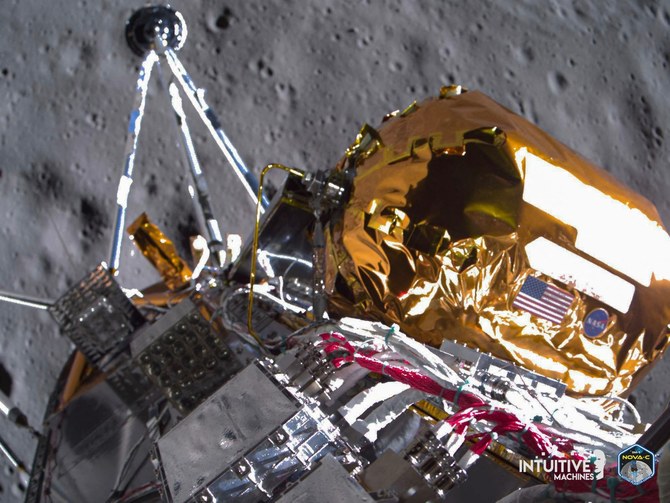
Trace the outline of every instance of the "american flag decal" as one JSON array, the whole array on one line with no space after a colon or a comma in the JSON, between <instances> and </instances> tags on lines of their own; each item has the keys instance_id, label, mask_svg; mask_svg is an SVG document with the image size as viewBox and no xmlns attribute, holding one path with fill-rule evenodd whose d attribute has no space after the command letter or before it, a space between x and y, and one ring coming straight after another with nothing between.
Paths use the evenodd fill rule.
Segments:
<instances>
[{"instance_id":1,"label":"american flag decal","mask_svg":"<svg viewBox=\"0 0 670 503\"><path fill-rule=\"evenodd\" d=\"M564 317L574 300L574 296L568 292L532 276L528 276L513 303L513 307L526 311L557 324L561 323Z\"/></svg>"}]
</instances>

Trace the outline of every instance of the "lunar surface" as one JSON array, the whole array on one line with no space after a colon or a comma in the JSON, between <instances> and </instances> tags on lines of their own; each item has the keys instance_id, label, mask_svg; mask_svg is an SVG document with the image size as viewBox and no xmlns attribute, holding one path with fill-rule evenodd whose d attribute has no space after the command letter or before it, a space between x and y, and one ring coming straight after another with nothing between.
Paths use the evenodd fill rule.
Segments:
<instances>
[{"instance_id":1,"label":"lunar surface","mask_svg":"<svg viewBox=\"0 0 670 503\"><path fill-rule=\"evenodd\" d=\"M666 223L670 223L668 158L670 65L670 6L661 2L479 1L336 2L175 0L171 5L183 13L190 33L179 57L220 118L225 131L248 166L257 173L270 161L312 170L331 168L365 122L377 125L385 114L437 93L443 84L455 83L484 92L541 127L654 202ZM143 1L4 0L0 14L0 281L0 289L54 300L101 261L108 261L114 220L117 185L123 166L126 133L140 60L126 47L123 24ZM153 75L138 147L127 223L144 211L182 248L197 227L187 186L187 172L165 89L170 81L167 67ZM0 303L0 387L39 426L56 377L72 348L46 312ZM224 233L250 234L254 206L190 106L185 104L201 161ZM670 365L662 360L633 394L644 420L652 421L668 401ZM126 238L120 280L124 287L143 287L155 279L150 265L136 255ZM0 417L0 436L30 465L36 445L30 436ZM23 497L15 476L3 468L0 478L0 501L18 501Z\"/></svg>"}]
</instances>

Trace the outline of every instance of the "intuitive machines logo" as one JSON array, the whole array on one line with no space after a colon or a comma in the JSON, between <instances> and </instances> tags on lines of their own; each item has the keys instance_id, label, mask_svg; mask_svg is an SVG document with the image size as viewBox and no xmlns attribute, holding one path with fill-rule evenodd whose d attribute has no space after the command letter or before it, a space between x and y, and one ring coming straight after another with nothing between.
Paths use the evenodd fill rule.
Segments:
<instances>
[{"instance_id":1,"label":"intuitive machines logo","mask_svg":"<svg viewBox=\"0 0 670 503\"><path fill-rule=\"evenodd\" d=\"M606 462L606 458L603 451L596 449L588 459L574 459L564 458L521 460L519 462L519 471L523 473L529 473L533 474L542 473L551 474L552 480L583 480L590 481L602 479L604 476L604 469Z\"/></svg>"},{"instance_id":2,"label":"intuitive machines logo","mask_svg":"<svg viewBox=\"0 0 670 503\"><path fill-rule=\"evenodd\" d=\"M650 451L636 444L620 452L618 456L618 473L620 478L634 485L639 485L654 476L655 472L655 455Z\"/></svg>"}]
</instances>

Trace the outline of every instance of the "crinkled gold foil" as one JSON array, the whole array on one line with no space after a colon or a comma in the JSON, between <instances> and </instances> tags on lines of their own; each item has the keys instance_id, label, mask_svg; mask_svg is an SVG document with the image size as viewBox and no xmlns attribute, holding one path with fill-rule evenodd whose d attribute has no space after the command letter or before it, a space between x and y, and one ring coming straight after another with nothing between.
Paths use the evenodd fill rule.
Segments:
<instances>
[{"instance_id":1,"label":"crinkled gold foil","mask_svg":"<svg viewBox=\"0 0 670 503\"><path fill-rule=\"evenodd\" d=\"M403 113L387 116L378 130L365 129L375 146L356 158L357 149L361 150L363 132L346 154L355 160L352 195L340 219L328 229L327 285L332 312L378 318L388 323L398 323L404 332L421 341L438 347L445 338L476 348L546 376L564 381L573 395L625 394L644 374L667 346L670 315L670 282L653 276L648 286L639 283L609 265L594 259L576 247L577 229L523 200L527 160L531 155L579 179L582 183L640 212L651 225L663 228L655 208L644 198L630 190L532 124L478 92L463 92L445 88L441 98L411 105ZM596 298L531 268L524 246L542 237L635 286L630 309L621 313ZM575 296L561 323L550 322L512 305L514 300L529 274ZM604 308L611 316L602 335L588 338L583 328L586 315L596 308ZM639 260L644 261L653 242L639 242ZM604 222L603 232L619 232L615 222ZM565 205L574 205L570 193L561 194ZM341 161L336 170L352 169ZM620 236L629 242L634 236Z\"/></svg>"},{"instance_id":2,"label":"crinkled gold foil","mask_svg":"<svg viewBox=\"0 0 670 503\"><path fill-rule=\"evenodd\" d=\"M187 284L191 280L192 271L185 261L178 255L174 245L155 224L150 221L146 213L142 213L127 229L128 233L132 236L134 243L142 253L155 267L170 290L178 290Z\"/></svg>"}]
</instances>

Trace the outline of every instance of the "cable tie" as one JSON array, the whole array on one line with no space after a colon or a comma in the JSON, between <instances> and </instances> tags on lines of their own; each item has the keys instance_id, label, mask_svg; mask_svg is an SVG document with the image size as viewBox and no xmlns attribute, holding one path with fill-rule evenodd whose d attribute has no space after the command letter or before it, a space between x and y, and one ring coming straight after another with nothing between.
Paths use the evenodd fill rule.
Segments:
<instances>
[{"instance_id":1,"label":"cable tie","mask_svg":"<svg viewBox=\"0 0 670 503\"><path fill-rule=\"evenodd\" d=\"M597 494L597 483L598 479L594 476L592 481L591 488L591 492L595 494Z\"/></svg>"},{"instance_id":2,"label":"cable tie","mask_svg":"<svg viewBox=\"0 0 670 503\"><path fill-rule=\"evenodd\" d=\"M529 431L530 427L530 423L526 423L521 431L518 432L518 439L519 443L524 443L523 439L523 435Z\"/></svg>"},{"instance_id":3,"label":"cable tie","mask_svg":"<svg viewBox=\"0 0 670 503\"><path fill-rule=\"evenodd\" d=\"M385 335L385 337L384 341L386 345L388 345L390 337L395 333L397 325L393 323Z\"/></svg>"},{"instance_id":4,"label":"cable tie","mask_svg":"<svg viewBox=\"0 0 670 503\"><path fill-rule=\"evenodd\" d=\"M609 477L607 480L607 485L610 491L610 499L611 503L616 503L616 489L619 484L619 480L618 477Z\"/></svg>"},{"instance_id":5,"label":"cable tie","mask_svg":"<svg viewBox=\"0 0 670 503\"><path fill-rule=\"evenodd\" d=\"M457 390L453 401L454 405L458 406L458 402L461 394L465 386L469 385L469 380L466 378L464 382L460 384Z\"/></svg>"}]
</instances>

